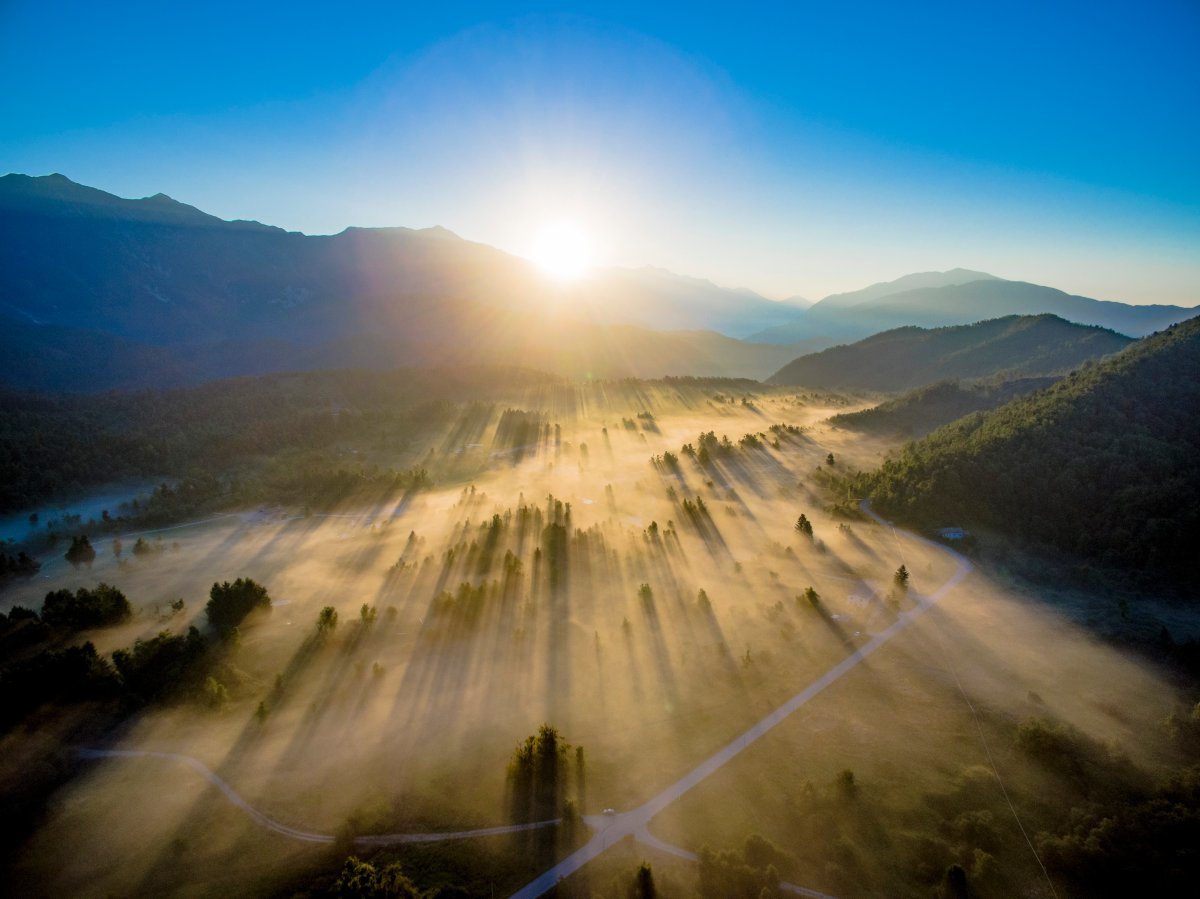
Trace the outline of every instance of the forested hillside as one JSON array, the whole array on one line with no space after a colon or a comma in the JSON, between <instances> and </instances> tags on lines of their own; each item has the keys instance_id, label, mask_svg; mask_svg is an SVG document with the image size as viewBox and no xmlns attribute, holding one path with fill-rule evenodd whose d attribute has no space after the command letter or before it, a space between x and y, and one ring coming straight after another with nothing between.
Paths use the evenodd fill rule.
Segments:
<instances>
[{"instance_id":1,"label":"forested hillside","mask_svg":"<svg viewBox=\"0 0 1200 899\"><path fill-rule=\"evenodd\" d=\"M965 383L949 380L914 390L869 409L834 416L829 420L835 426L864 433L901 436L911 438L924 436L942 426L971 413L995 408L1017 397L1050 386L1058 379L1052 377L1023 378L995 383Z\"/></svg>"},{"instance_id":2,"label":"forested hillside","mask_svg":"<svg viewBox=\"0 0 1200 899\"><path fill-rule=\"evenodd\" d=\"M880 333L851 345L835 347L793 360L770 378L770 383L825 388L844 388L893 391L910 389L952 378L986 378L1003 372L1010 377L1040 375L1066 371L1085 362L1118 351L1130 343L1130 338L1103 328L1074 324L1049 314L1032 316L1010 316L966 325L932 329L904 327Z\"/></svg>"},{"instance_id":3,"label":"forested hillside","mask_svg":"<svg viewBox=\"0 0 1200 899\"><path fill-rule=\"evenodd\" d=\"M1067 553L1100 566L1138 571L1150 578L1195 583L1194 542L1200 527L1200 357L1200 317L1144 339L1117 356L1074 373L1047 390L1017 399L995 410L963 418L906 447L899 456L863 478L860 486L878 509L903 521L926 526L960 525L990 528L1039 546Z\"/></svg>"}]
</instances>

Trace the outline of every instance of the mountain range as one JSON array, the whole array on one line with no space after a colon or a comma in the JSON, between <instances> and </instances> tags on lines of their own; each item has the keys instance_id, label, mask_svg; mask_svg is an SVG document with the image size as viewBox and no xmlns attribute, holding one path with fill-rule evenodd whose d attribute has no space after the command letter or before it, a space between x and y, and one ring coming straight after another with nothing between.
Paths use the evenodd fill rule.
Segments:
<instances>
[{"instance_id":1,"label":"mountain range","mask_svg":"<svg viewBox=\"0 0 1200 899\"><path fill-rule=\"evenodd\" d=\"M32 322L95 328L151 342L208 340L273 334L284 320L294 336L309 340L376 323L407 297L465 300L530 312L567 303L580 320L637 325L657 330L715 330L735 337L802 315L803 305L771 301L746 289L731 289L657 269L608 269L578 286L550 283L528 261L461 238L443 228L349 228L335 235L310 236L248 221L227 222L160 194L140 200L126 200L56 175L37 178L11 174L0 178L0 218L8 238L0 249L5 312Z\"/></svg>"},{"instance_id":2,"label":"mountain range","mask_svg":"<svg viewBox=\"0 0 1200 899\"><path fill-rule=\"evenodd\" d=\"M754 332L747 338L753 341L787 343L819 337L832 341L857 338L905 325L932 327L967 324L982 320L1011 315L1053 314L1072 322L1108 328L1138 338L1193 316L1195 309L1168 305L1133 305L1072 295L1051 287L999 278L982 272L956 269L946 272L919 273L857 291L829 296L807 309L802 318Z\"/></svg>"},{"instance_id":3,"label":"mountain range","mask_svg":"<svg viewBox=\"0 0 1200 899\"><path fill-rule=\"evenodd\" d=\"M543 365L567 375L604 377L685 374L763 377L798 353L822 343L758 346L721 333L751 330L802 314L803 308L657 270L610 270L576 287L550 283L526 260L462 239L443 229L351 228L333 236L308 236L253 222L225 221L159 194L142 200L123 199L57 175L36 178L11 174L0 178L0 315L11 319L0 338L0 382L29 388L79 390L191 383L208 378L293 368L462 362Z\"/></svg>"},{"instance_id":4,"label":"mountain range","mask_svg":"<svg viewBox=\"0 0 1200 899\"><path fill-rule=\"evenodd\" d=\"M1103 324L1134 335L1191 313L1178 307L1137 307L1067 296L1058 291L963 270L913 275L811 304L797 297L782 302L657 269L604 269L574 285L550 282L528 261L439 229L349 228L335 235L311 236L251 221L226 221L162 195L127 200L57 175L39 177L11 174L0 178L0 320L0 383L35 389L91 390L187 384L218 377L303 368L439 363L524 364L575 377L710 375L764 378L795 357L898 324L937 325L973 321L1006 312L1055 312L1078 322L1106 314Z\"/></svg>"}]
</instances>

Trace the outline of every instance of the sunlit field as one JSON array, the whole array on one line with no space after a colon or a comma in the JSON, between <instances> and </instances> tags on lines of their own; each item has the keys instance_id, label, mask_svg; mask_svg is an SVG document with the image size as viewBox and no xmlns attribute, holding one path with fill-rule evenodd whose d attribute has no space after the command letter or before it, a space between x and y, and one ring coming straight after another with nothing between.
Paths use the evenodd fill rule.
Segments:
<instances>
[{"instance_id":1,"label":"sunlit field","mask_svg":"<svg viewBox=\"0 0 1200 899\"><path fill-rule=\"evenodd\" d=\"M213 676L228 696L205 710L191 704L145 711L102 748L170 753L199 761L284 834L241 808L183 758L147 756L97 758L53 800L15 873L27 895L217 895L303 891L306 873L329 865L330 853L378 852L363 836L463 831L539 820L509 767L517 746L548 723L566 740L565 822L552 829L393 849L418 870L437 870L450 852L469 895L512 892L590 838L592 826L651 798L906 615L914 623L653 819L650 833L684 852L737 847L757 833L787 852L779 873L787 881L836 895L923 895L952 862L967 868L980 895L1052 895L1022 830L1035 833L1046 806L1112 775L1109 768L1063 773L1015 751L1016 726L1030 716L1070 726L1108 751L1102 763L1128 777L1147 777L1176 757L1158 723L1178 704L1171 687L1150 671L973 572L926 612L922 601L956 575L954 554L857 514L857 501L825 489L829 471L875 464L887 446L853 439L823 423L829 415L869 404L861 398L782 391L733 392L696 381L553 386L515 393L507 403L469 404L398 457L377 446L342 446L341 454L385 465L425 465L433 488L349 502L329 513L267 505L160 532L160 552L119 561L103 550L89 571L56 561L5 599L36 607L46 590L107 582L120 586L137 608L131 624L86 634L102 653L203 620L212 582L250 577L269 588L273 606L246 620ZM653 861L682 896L692 889L692 863L628 838L562 884L568 895L603 893L634 857ZM10 765L35 764L44 746L29 737L34 723L4 738ZM907 591L894 583L900 564L911 574ZM811 537L795 527L802 513L812 525Z\"/></svg>"}]
</instances>

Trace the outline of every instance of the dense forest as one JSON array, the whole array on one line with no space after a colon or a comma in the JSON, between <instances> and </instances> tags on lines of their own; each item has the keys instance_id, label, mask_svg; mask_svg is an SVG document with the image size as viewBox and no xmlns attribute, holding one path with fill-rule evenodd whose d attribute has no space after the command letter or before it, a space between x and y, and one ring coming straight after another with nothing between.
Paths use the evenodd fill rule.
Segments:
<instances>
[{"instance_id":1,"label":"dense forest","mask_svg":"<svg viewBox=\"0 0 1200 899\"><path fill-rule=\"evenodd\" d=\"M0 390L0 513L16 511L99 484L132 477L226 477L244 463L286 450L324 450L344 440L365 440L396 448L425 426L444 420L452 411L447 404L468 397L486 400L495 390L538 385L552 387L559 382L551 376L520 369L479 369L449 371L402 369L389 372L347 371L285 374L227 380L194 388L91 395L49 395Z\"/></svg>"},{"instance_id":2,"label":"dense forest","mask_svg":"<svg viewBox=\"0 0 1200 899\"><path fill-rule=\"evenodd\" d=\"M874 473L861 477L857 486L882 512L925 527L956 525L992 529L1037 546L1062 552L1101 567L1139 572L1148 579L1178 584L1195 583L1197 574L1192 558L1194 537L1200 530L1200 480L1195 463L1200 451L1200 317L1144 339L1116 357L1082 369L1048 389L1017 399L995 410L963 418L906 447Z\"/></svg>"},{"instance_id":3,"label":"dense forest","mask_svg":"<svg viewBox=\"0 0 1200 899\"><path fill-rule=\"evenodd\" d=\"M922 437L942 426L971 413L993 409L1019 396L1050 386L1057 378L1045 377L978 383L966 383L952 379L914 390L869 409L834 416L828 421L837 427L864 433L901 436L911 438Z\"/></svg>"},{"instance_id":4,"label":"dense forest","mask_svg":"<svg viewBox=\"0 0 1200 899\"><path fill-rule=\"evenodd\" d=\"M912 389L947 379L964 378L989 378L1001 373L1009 377L1024 377L1062 372L1125 348L1132 340L1108 329L1071 323L1050 314L1031 316L1009 316L967 325L930 329L908 326L882 332L851 345L839 346L795 359L768 379L772 384L891 391Z\"/></svg>"}]
</instances>

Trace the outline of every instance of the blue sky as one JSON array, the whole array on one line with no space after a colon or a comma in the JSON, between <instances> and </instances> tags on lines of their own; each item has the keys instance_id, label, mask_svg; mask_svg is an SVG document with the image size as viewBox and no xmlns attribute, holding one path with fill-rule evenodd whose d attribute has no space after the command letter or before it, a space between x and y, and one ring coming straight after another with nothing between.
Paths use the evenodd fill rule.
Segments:
<instances>
[{"instance_id":1,"label":"blue sky","mask_svg":"<svg viewBox=\"0 0 1200 899\"><path fill-rule=\"evenodd\" d=\"M1200 303L1200 5L1193 0L1138 3L975 4L452 4L289 4L42 3L0 0L0 169L38 174L54 171L127 197L163 192L227 218L253 218L308 233L332 233L348 225L444 225L466 237L523 253L544 222L569 218L590 235L603 262L656 265L781 297L799 293L813 298L913 271L966 266L1112 300Z\"/></svg>"}]
</instances>

